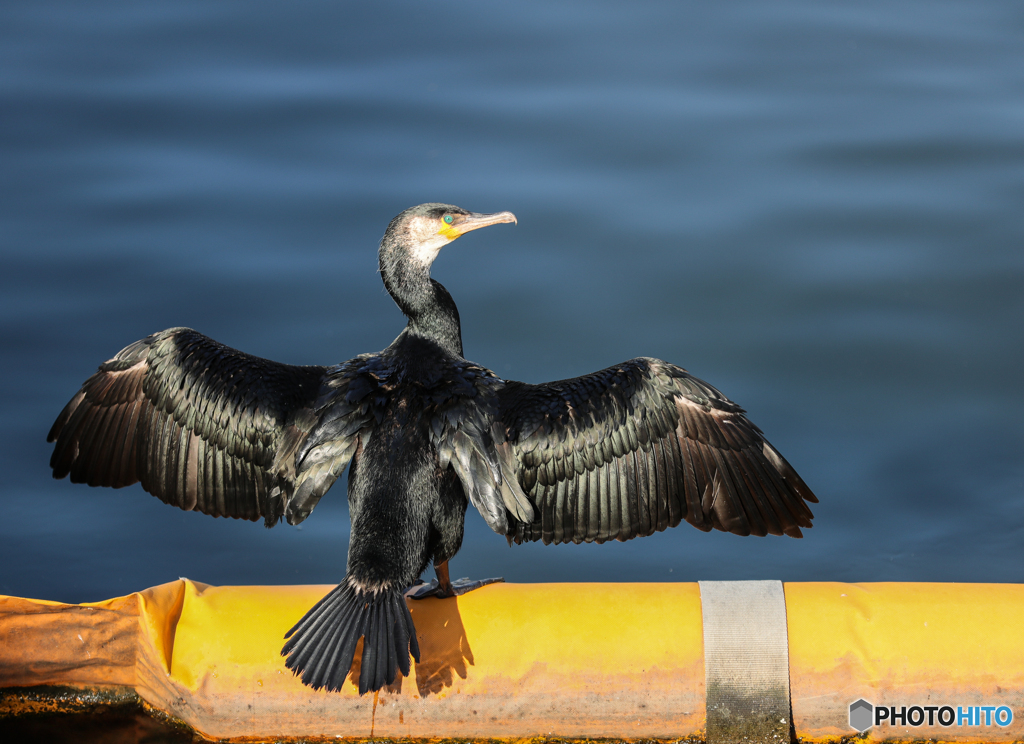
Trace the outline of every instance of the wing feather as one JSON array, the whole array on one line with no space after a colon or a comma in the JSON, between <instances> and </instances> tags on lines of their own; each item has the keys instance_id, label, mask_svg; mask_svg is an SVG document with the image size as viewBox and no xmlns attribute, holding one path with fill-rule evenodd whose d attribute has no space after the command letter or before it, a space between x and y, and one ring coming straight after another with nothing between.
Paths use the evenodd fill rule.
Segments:
<instances>
[{"instance_id":1,"label":"wing feather","mask_svg":"<svg viewBox=\"0 0 1024 744\"><path fill-rule=\"evenodd\" d=\"M612 488L616 483L614 463L610 462L595 470L598 475L596 510L597 529L593 535L593 541L606 541L611 532L611 515L617 492Z\"/></svg>"},{"instance_id":2,"label":"wing feather","mask_svg":"<svg viewBox=\"0 0 1024 744\"><path fill-rule=\"evenodd\" d=\"M649 501L652 486L649 476L649 462L648 453L642 446L634 452L636 468L636 484L635 499L637 515L638 535L644 536L654 533L654 528L650 515Z\"/></svg>"},{"instance_id":3,"label":"wing feather","mask_svg":"<svg viewBox=\"0 0 1024 744\"><path fill-rule=\"evenodd\" d=\"M744 488L748 494L760 518L759 522L764 528L764 534L783 534L783 529L763 490L760 480L755 473L751 472L749 460L740 453L730 449L724 451L727 465L733 474L734 483L739 487Z\"/></svg>"},{"instance_id":4,"label":"wing feather","mask_svg":"<svg viewBox=\"0 0 1024 744\"><path fill-rule=\"evenodd\" d=\"M711 526L717 529L724 529L712 508L714 501L714 484L713 471L709 470L704 454L704 448L700 442L694 439L686 439L685 444L693 466L696 479L699 508L705 521L709 522Z\"/></svg>"},{"instance_id":5,"label":"wing feather","mask_svg":"<svg viewBox=\"0 0 1024 744\"><path fill-rule=\"evenodd\" d=\"M675 438L674 443L683 477L685 499L680 505L686 520L695 527L703 531L710 531L711 527L702 508L701 489L698 482L695 463L689 452L689 442L684 439Z\"/></svg>"},{"instance_id":6,"label":"wing feather","mask_svg":"<svg viewBox=\"0 0 1024 744\"><path fill-rule=\"evenodd\" d=\"M678 461L678 444L674 437L668 437L663 445L659 450L663 456L662 461L667 485L668 527L675 527L682 521L684 513L685 495L683 482L684 476L684 465Z\"/></svg>"},{"instance_id":7,"label":"wing feather","mask_svg":"<svg viewBox=\"0 0 1024 744\"><path fill-rule=\"evenodd\" d=\"M635 456L633 452L627 450L618 460L619 488L619 507L618 511L619 527L614 536L616 540L625 541L636 532L635 526L636 522L635 513Z\"/></svg>"}]
</instances>

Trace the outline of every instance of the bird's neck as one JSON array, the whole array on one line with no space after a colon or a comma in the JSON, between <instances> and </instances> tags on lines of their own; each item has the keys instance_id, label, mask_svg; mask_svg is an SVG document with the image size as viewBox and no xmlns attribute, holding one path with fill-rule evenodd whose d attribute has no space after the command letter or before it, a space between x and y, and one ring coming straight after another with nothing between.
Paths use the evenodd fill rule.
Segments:
<instances>
[{"instance_id":1,"label":"bird's neck","mask_svg":"<svg viewBox=\"0 0 1024 744\"><path fill-rule=\"evenodd\" d=\"M463 352L459 314L454 301L444 286L429 276L429 268L408 264L396 266L382 267L382 277L387 290L408 320L407 333L432 341L450 354L461 357Z\"/></svg>"}]
</instances>

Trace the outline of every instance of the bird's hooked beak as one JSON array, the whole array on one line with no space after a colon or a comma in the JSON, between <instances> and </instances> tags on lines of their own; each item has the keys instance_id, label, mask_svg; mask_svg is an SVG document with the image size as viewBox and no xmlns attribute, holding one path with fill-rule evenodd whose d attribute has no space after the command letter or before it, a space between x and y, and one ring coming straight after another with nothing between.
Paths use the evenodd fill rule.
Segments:
<instances>
[{"instance_id":1,"label":"bird's hooked beak","mask_svg":"<svg viewBox=\"0 0 1024 744\"><path fill-rule=\"evenodd\" d=\"M463 215L456 215L451 225L443 225L439 232L450 240L454 240L464 234L471 231L488 226L501 223L517 223L517 219L513 213L506 211L489 214L471 213Z\"/></svg>"}]
</instances>

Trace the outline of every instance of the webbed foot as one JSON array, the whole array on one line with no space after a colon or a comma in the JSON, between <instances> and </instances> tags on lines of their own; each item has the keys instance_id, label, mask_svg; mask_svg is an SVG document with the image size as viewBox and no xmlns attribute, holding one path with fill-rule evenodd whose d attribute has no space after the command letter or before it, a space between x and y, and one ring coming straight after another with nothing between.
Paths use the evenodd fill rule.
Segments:
<instances>
[{"instance_id":1,"label":"webbed foot","mask_svg":"<svg viewBox=\"0 0 1024 744\"><path fill-rule=\"evenodd\" d=\"M503 578L497 577L477 580L471 580L467 578L462 578L449 582L448 591L444 591L437 579L433 579L429 582L422 583L409 588L405 592L405 597L415 599L422 599L433 596L443 598L461 595L491 583L505 582Z\"/></svg>"}]
</instances>

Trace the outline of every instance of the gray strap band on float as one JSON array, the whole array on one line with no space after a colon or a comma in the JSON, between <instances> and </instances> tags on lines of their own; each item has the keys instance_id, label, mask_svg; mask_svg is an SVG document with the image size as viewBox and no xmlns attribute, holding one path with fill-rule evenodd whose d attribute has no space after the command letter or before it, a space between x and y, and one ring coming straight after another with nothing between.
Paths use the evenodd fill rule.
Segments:
<instances>
[{"instance_id":1,"label":"gray strap band on float","mask_svg":"<svg viewBox=\"0 0 1024 744\"><path fill-rule=\"evenodd\" d=\"M742 742L789 742L791 722L787 623L784 591L780 581L700 581L699 585L702 609L706 682L706 741L710 744L732 744Z\"/></svg>"}]
</instances>

